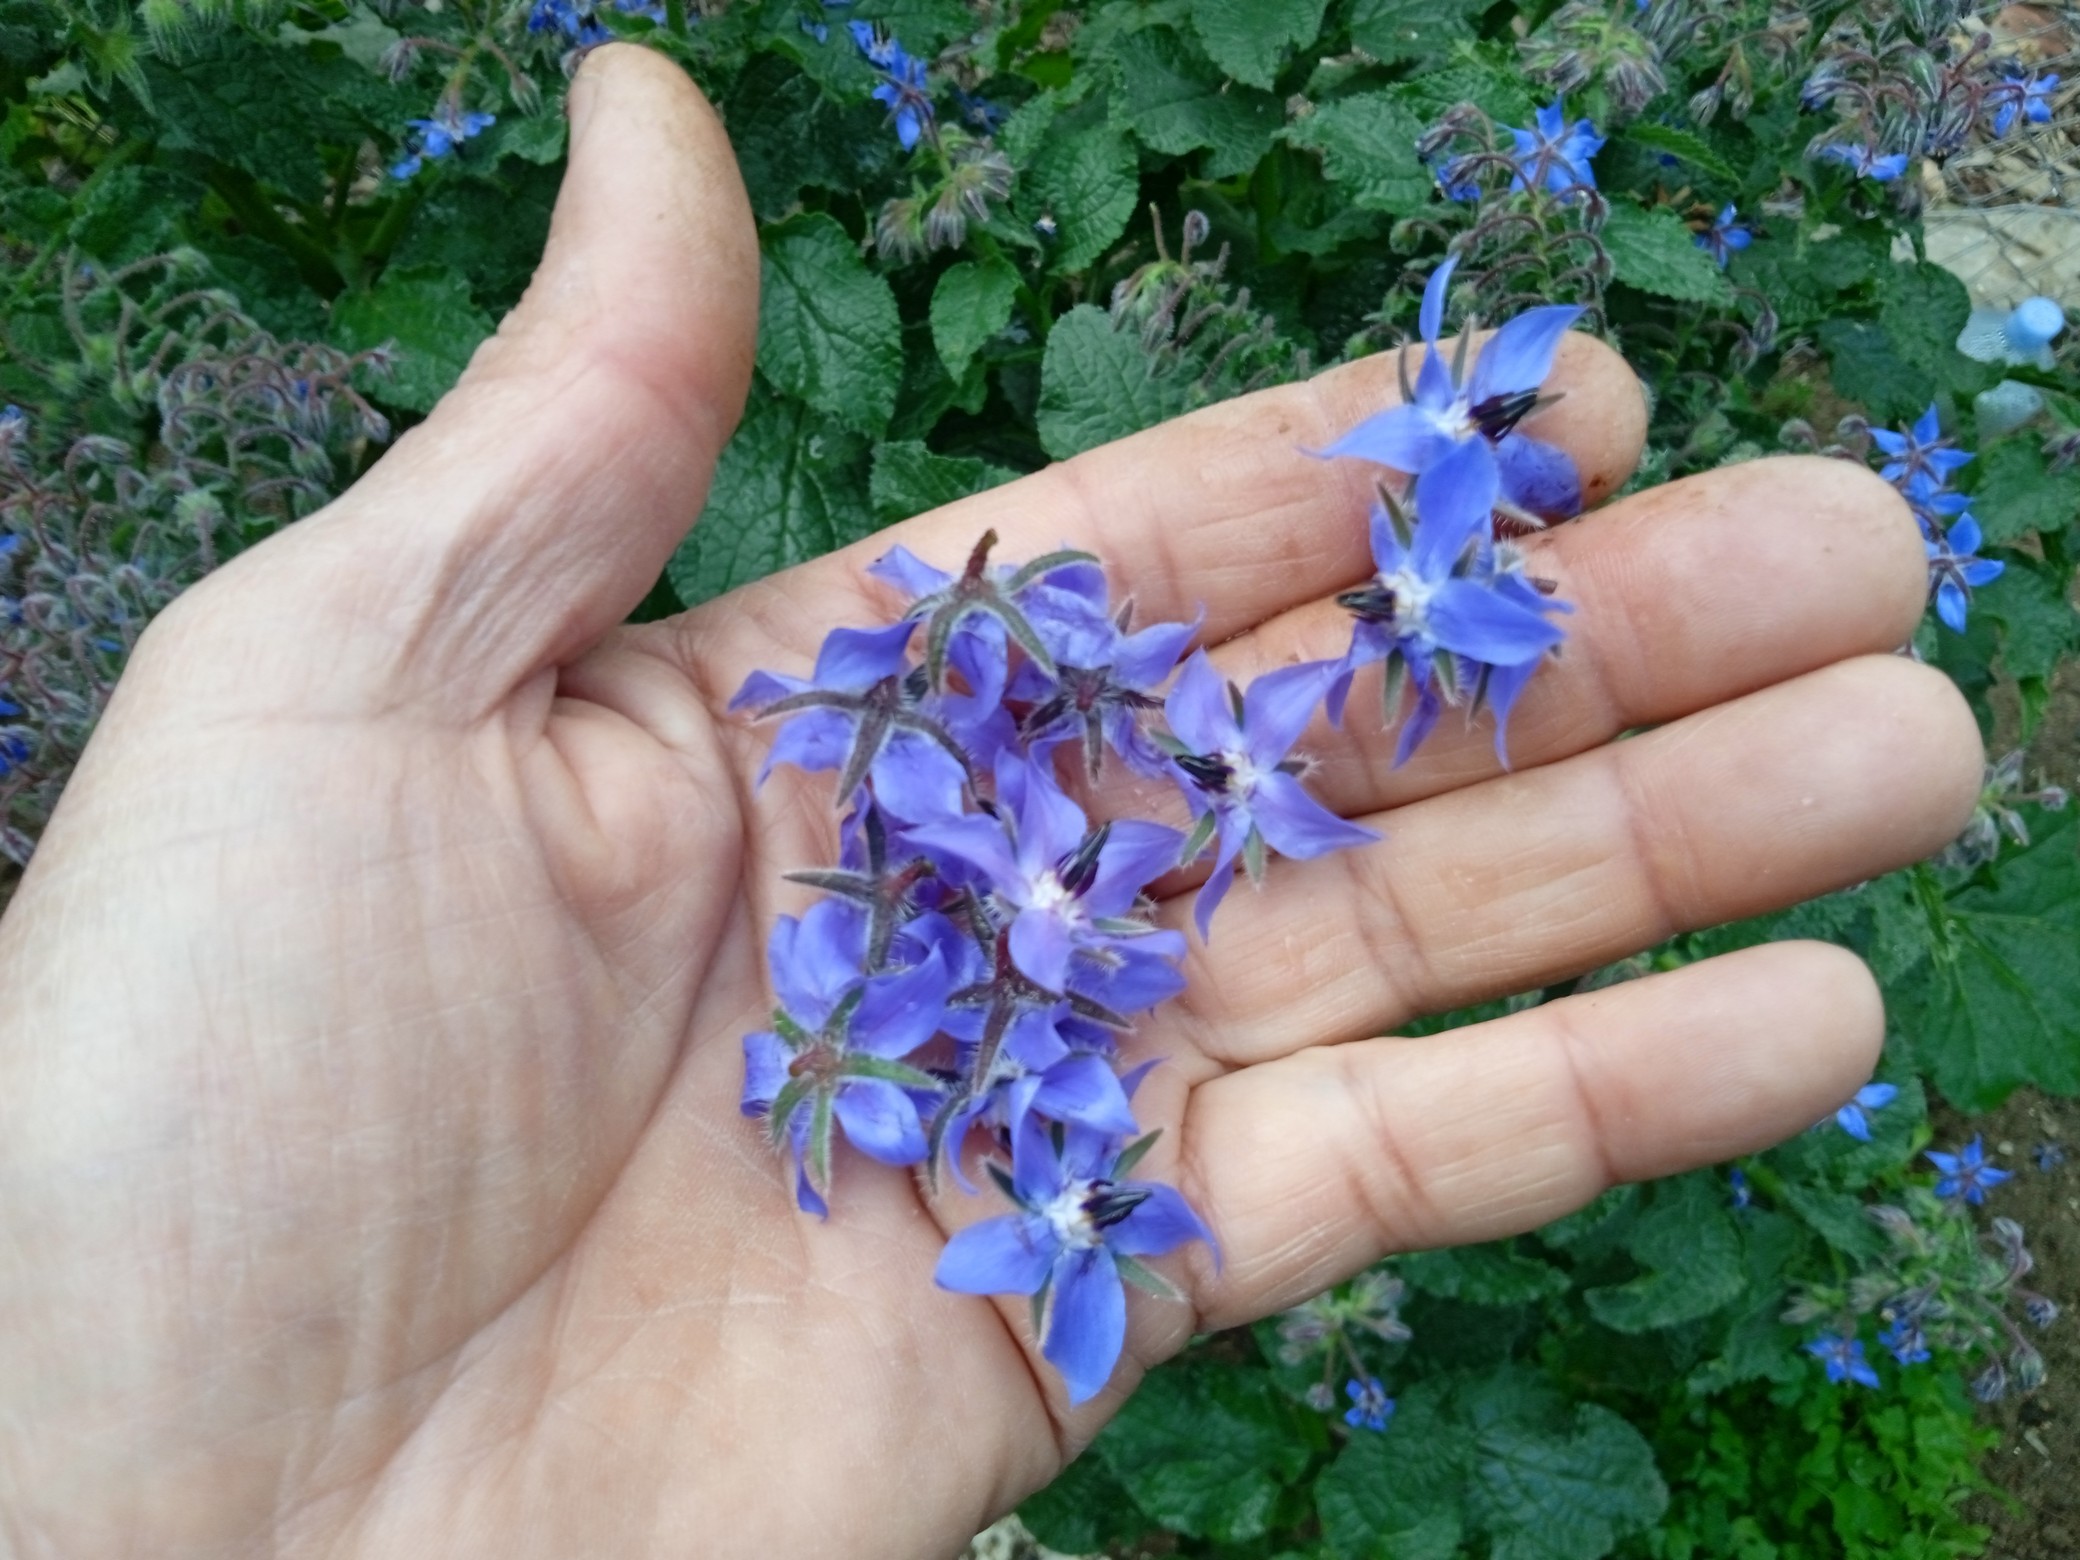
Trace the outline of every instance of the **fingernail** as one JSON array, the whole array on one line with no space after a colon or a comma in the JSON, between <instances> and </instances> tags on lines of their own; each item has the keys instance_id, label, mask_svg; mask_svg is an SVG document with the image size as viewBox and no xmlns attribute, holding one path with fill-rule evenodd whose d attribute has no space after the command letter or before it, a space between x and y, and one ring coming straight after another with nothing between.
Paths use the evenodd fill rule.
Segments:
<instances>
[{"instance_id":1,"label":"fingernail","mask_svg":"<svg viewBox=\"0 0 2080 1560\"><path fill-rule=\"evenodd\" d=\"M582 59L567 96L566 111L573 143L581 136L594 112L599 94L599 81L604 69L598 61L602 49L594 48Z\"/></svg>"}]
</instances>

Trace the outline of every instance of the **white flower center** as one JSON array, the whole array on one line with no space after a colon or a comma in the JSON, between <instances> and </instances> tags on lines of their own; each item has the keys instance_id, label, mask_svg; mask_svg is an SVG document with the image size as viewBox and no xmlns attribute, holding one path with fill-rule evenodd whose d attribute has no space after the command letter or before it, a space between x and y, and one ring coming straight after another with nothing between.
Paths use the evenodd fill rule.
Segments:
<instances>
[{"instance_id":1,"label":"white flower center","mask_svg":"<svg viewBox=\"0 0 2080 1560\"><path fill-rule=\"evenodd\" d=\"M1427 616L1429 605L1436 592L1436 584L1420 577L1406 566L1390 574L1382 573L1377 577L1383 589L1392 594L1396 627L1408 634L1418 635L1427 634Z\"/></svg>"},{"instance_id":2,"label":"white flower center","mask_svg":"<svg viewBox=\"0 0 2080 1560\"><path fill-rule=\"evenodd\" d=\"M1056 1197L1039 1211L1063 1247L1073 1250L1089 1249L1100 1244L1100 1235L1085 1206L1091 1195L1092 1185L1088 1180L1070 1181Z\"/></svg>"},{"instance_id":3,"label":"white flower center","mask_svg":"<svg viewBox=\"0 0 2080 1560\"><path fill-rule=\"evenodd\" d=\"M1220 760L1231 772L1227 789L1231 795L1242 798L1252 797L1264 775L1246 751L1228 748L1218 755Z\"/></svg>"},{"instance_id":4,"label":"white flower center","mask_svg":"<svg viewBox=\"0 0 2080 1560\"><path fill-rule=\"evenodd\" d=\"M1473 416L1470 400L1463 394L1456 394L1450 405L1443 411L1426 412L1434 427L1446 437L1456 443L1470 439L1480 430Z\"/></svg>"},{"instance_id":5,"label":"white flower center","mask_svg":"<svg viewBox=\"0 0 2080 1560\"><path fill-rule=\"evenodd\" d=\"M1050 912L1061 912L1075 904L1075 897L1052 869L1040 873L1030 883L1029 908Z\"/></svg>"}]
</instances>

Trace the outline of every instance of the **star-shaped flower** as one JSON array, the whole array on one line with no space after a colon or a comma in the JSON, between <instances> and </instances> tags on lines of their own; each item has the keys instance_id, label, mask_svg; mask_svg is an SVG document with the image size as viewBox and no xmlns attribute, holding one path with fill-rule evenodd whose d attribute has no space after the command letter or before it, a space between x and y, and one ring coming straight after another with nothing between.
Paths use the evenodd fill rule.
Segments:
<instances>
[{"instance_id":1,"label":"star-shaped flower","mask_svg":"<svg viewBox=\"0 0 2080 1560\"><path fill-rule=\"evenodd\" d=\"M1941 1172L1934 1190L1937 1196L1947 1201L1961 1200L1975 1206L1982 1204L1988 1190L2010 1178L2012 1173L1985 1161L1982 1137L1976 1135L1956 1154L1930 1150L1923 1155Z\"/></svg>"},{"instance_id":2,"label":"star-shaped flower","mask_svg":"<svg viewBox=\"0 0 2080 1560\"><path fill-rule=\"evenodd\" d=\"M1418 324L1427 349L1413 385L1408 385L1404 354L1403 403L1374 415L1320 452L1329 457L1354 456L1421 477L1459 448L1472 447L1495 469L1501 508L1533 527L1580 512L1580 479L1567 453L1518 431L1518 424L1542 402L1539 392L1549 374L1561 339L1583 311L1572 305L1537 306L1502 325L1482 347L1469 377L1464 370L1474 323L1463 330L1450 368L1438 347L1446 293L1458 259L1450 257L1433 272L1425 288Z\"/></svg>"}]
</instances>

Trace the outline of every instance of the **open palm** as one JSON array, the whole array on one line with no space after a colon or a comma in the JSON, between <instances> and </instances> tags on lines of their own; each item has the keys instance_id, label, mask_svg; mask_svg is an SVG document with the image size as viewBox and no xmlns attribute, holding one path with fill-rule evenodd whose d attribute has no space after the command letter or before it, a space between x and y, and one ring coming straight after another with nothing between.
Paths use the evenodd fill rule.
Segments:
<instances>
[{"instance_id":1,"label":"open palm","mask_svg":"<svg viewBox=\"0 0 2080 1560\"><path fill-rule=\"evenodd\" d=\"M572 170L537 284L452 397L345 498L191 591L147 635L0 932L0 1532L16 1555L940 1556L1063 1466L1148 1365L1191 1336L1289 1305L1390 1251L1487 1238L1549 1220L1606 1186L1748 1151L1812 1123L1866 1078L1883 1026L1869 977L1835 949L1777 944L1424 1040L1369 1039L1419 1014L1566 978L1693 927L1790 903L1919 857L1961 828L1977 785L1977 735L1946 680L1888 653L1912 632L1926 589L1915 527L1886 486L1837 462L1763 460L1624 499L1536 544L1537 565L1577 607L1566 652L1525 697L1504 774L1484 730L1446 730L1402 770L1374 721L1309 734L1324 801L1385 831L1384 845L1276 870L1260 893L1232 895L1180 998L1128 1042L1130 1058L1162 1056L1136 1107L1164 1136L1148 1167L1184 1188L1222 1244L1169 1262L1190 1304L1140 1303L1113 1390L1071 1413L1017 1306L935 1291L930 1274L948 1230L999 1209L854 1157L841 1160L828 1224L795 1213L784 1168L738 1111L742 1034L765 1021L765 932L809 897L779 876L834 850L829 788L788 772L756 789L767 736L720 713L752 669L804 672L828 627L886 621L898 604L861 571L892 540L950 566L990 527L1013 559L1066 543L1099 552L1144 617L1207 614L1203 637L1232 676L1342 650L1334 593L1366 575L1364 469L1303 456L1392 398L1393 366L1372 361L1217 407L943 510L663 624L619 629L697 507L746 390L756 317L756 239L721 127L672 66L620 45L594 54L574 87ZM1610 351L1572 337L1538 433L1572 451L1593 497L1623 482L1643 436L1638 386Z\"/></svg>"}]
</instances>

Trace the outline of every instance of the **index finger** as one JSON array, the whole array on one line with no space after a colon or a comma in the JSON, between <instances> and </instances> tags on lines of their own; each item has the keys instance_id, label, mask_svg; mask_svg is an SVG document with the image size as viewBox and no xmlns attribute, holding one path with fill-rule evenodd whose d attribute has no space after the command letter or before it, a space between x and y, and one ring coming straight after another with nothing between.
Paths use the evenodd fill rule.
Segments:
<instances>
[{"instance_id":1,"label":"index finger","mask_svg":"<svg viewBox=\"0 0 2080 1560\"><path fill-rule=\"evenodd\" d=\"M863 573L870 561L899 544L940 567L957 568L986 529L999 533L998 556L1014 561L1066 545L1091 551L1104 560L1116 600L1135 599L1139 621L1190 619L1204 606L1204 641L1216 643L1284 611L1349 585L1372 571L1364 517L1384 468L1359 460L1324 460L1308 455L1400 398L1395 354L1382 353L1301 381L1219 403L891 527L859 543L736 591L675 620L679 656L724 698L755 668L805 664L833 623L884 621L889 614L889 595ZM1547 387L1560 398L1524 424L1525 432L1567 450L1576 463L1588 503L1606 496L1629 477L1643 445L1647 413L1635 374L1613 350L1584 333L1564 337Z\"/></svg>"}]
</instances>

